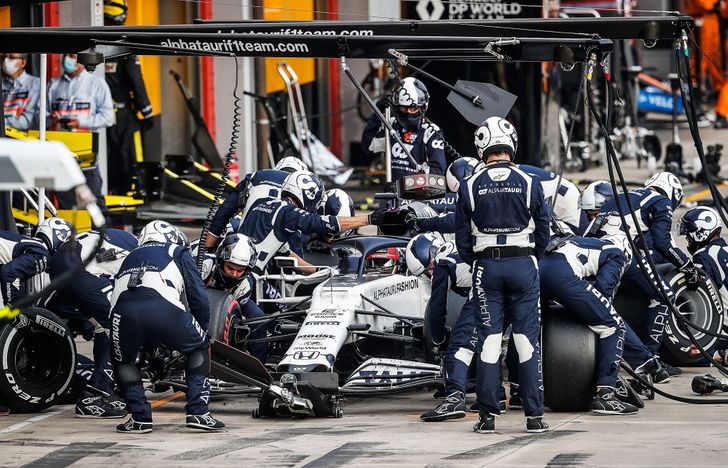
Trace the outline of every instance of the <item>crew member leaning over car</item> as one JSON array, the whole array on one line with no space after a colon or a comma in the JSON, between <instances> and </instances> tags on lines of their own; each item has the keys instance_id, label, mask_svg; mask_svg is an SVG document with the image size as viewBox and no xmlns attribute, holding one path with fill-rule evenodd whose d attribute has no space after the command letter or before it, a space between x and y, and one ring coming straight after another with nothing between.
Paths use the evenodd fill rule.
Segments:
<instances>
[{"instance_id":1,"label":"crew member leaning over car","mask_svg":"<svg viewBox=\"0 0 728 468\"><path fill-rule=\"evenodd\" d=\"M281 188L281 198L268 200L252 207L239 231L253 240L258 255L254 271L259 273L263 271L274 256L280 251L285 252L287 242L298 233L323 237L333 235L360 227L381 222L385 210L379 209L369 215L361 215L349 217L320 216L316 211L325 202L323 184L316 175L307 171L297 171L287 177ZM291 256L298 260L299 272L312 273L316 270L296 253L289 252Z\"/></svg>"}]
</instances>

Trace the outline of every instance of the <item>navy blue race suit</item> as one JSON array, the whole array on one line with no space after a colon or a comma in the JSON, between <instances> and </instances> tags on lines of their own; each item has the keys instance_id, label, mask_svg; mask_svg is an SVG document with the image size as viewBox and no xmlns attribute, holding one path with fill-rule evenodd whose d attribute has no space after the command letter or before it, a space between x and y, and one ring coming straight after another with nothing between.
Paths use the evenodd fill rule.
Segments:
<instances>
[{"instance_id":1,"label":"navy blue race suit","mask_svg":"<svg viewBox=\"0 0 728 468\"><path fill-rule=\"evenodd\" d=\"M186 411L188 415L202 415L208 413L210 386L208 379L209 373L209 341L206 332L210 317L209 301L201 278L189 250L173 244L148 242L131 252L124 261L117 275L111 300L112 310L112 338L115 370L120 389L134 420L140 422L152 422L151 408L144 394L141 378L134 364L140 349L145 345L160 344L187 356L185 378L188 389Z\"/></svg>"},{"instance_id":2,"label":"navy blue race suit","mask_svg":"<svg viewBox=\"0 0 728 468\"><path fill-rule=\"evenodd\" d=\"M539 341L540 319L540 292L537 260L544 252L549 240L549 215L540 182L505 160L483 166L460 186L456 215L456 246L463 261L473 265L473 286L471 294L479 309L475 321L479 334L478 339L477 400L482 414L500 414L499 397L501 386L500 359L504 320L509 319L512 326L512 335L519 358L520 389L527 418L543 416L543 387Z\"/></svg>"},{"instance_id":3,"label":"navy blue race suit","mask_svg":"<svg viewBox=\"0 0 728 468\"><path fill-rule=\"evenodd\" d=\"M259 273L263 271L270 261L279 251L286 254L288 242L299 233L312 236L329 237L340 232L337 218L333 216L323 216L305 211L284 200L274 199L269 199L252 207L241 226L239 232L251 238L255 244L258 255L255 271Z\"/></svg>"},{"instance_id":4,"label":"navy blue race suit","mask_svg":"<svg viewBox=\"0 0 728 468\"><path fill-rule=\"evenodd\" d=\"M543 273L540 278L542 294L544 298L553 300L564 306L569 314L590 327L598 336L596 357L597 355L596 386L615 387L622 355L625 333L625 324L612 306L611 299L627 266L627 258L620 248L611 243L594 238L570 237L564 244L543 256L538 265Z\"/></svg>"},{"instance_id":5,"label":"navy blue race suit","mask_svg":"<svg viewBox=\"0 0 728 468\"><path fill-rule=\"evenodd\" d=\"M447 315L447 298L449 290L463 297L468 297L472 284L472 275L471 268L461 260L457 253L452 253L438 261L433 271L431 295L429 303L428 319L428 326L434 343L442 343L445 339L445 326ZM477 333L475 327L475 318L477 303L470 297L464 305L452 330L444 358L446 395L458 391L465 393L469 367L476 348L477 340Z\"/></svg>"},{"instance_id":6,"label":"navy blue race suit","mask_svg":"<svg viewBox=\"0 0 728 468\"><path fill-rule=\"evenodd\" d=\"M617 205L618 201L632 234L636 238L636 228L643 232L648 249L655 263L669 262L681 269L692 265L690 258L675 244L672 235L672 211L670 199L661 194L646 187L630 191L627 196L623 193L608 201L601 209L601 213L618 212ZM652 273L647 261L635 253L632 263L622 278L622 282L638 288L651 300L645 321L644 342L653 353L657 354L664 338L665 327L668 319L668 305L652 285L660 280L671 304L675 302L674 293L662 275L657 271L657 278L652 277ZM628 195L635 212L640 226L634 226L627 202ZM646 277L642 272L637 262L641 262L651 278Z\"/></svg>"},{"instance_id":7,"label":"navy blue race suit","mask_svg":"<svg viewBox=\"0 0 728 468\"><path fill-rule=\"evenodd\" d=\"M238 213L242 210L243 216L247 216L248 211L255 205L268 199L276 199L280 197L280 190L283 183L290 173L273 169L262 169L246 175L229 194L214 215L210 228L210 234L220 237L230 219Z\"/></svg>"},{"instance_id":8,"label":"navy blue race suit","mask_svg":"<svg viewBox=\"0 0 728 468\"><path fill-rule=\"evenodd\" d=\"M447 166L444 148L444 135L438 126L425 117L418 131L412 132L401 125L393 116L391 124L415 160L419 163L427 163L430 169L429 174L444 175ZM368 120L362 135L362 147L368 154L376 154L385 152L385 134L387 130L374 113ZM413 166L405 152L395 140L391 139L391 148L392 160L391 164L392 180L396 181L405 176L417 173L417 168Z\"/></svg>"},{"instance_id":9,"label":"navy blue race suit","mask_svg":"<svg viewBox=\"0 0 728 468\"><path fill-rule=\"evenodd\" d=\"M2 298L5 304L17 299L20 292L20 283L46 270L48 255L48 251L42 241L7 231L0 231L0 285L2 289Z\"/></svg>"},{"instance_id":10,"label":"navy blue race suit","mask_svg":"<svg viewBox=\"0 0 728 468\"><path fill-rule=\"evenodd\" d=\"M111 360L110 321L110 298L113 287L111 277L104 273L104 269L99 267L100 263L94 260L96 266L82 267L83 258L90 254L98 239L98 234L83 234L85 243L68 241L61 245L49 259L48 271L51 281L73 269L80 268L81 272L64 288L53 292L42 305L68 321L74 330L80 328L85 338L93 338L94 371L89 381L91 387L108 395L112 395L114 384Z\"/></svg>"}]
</instances>

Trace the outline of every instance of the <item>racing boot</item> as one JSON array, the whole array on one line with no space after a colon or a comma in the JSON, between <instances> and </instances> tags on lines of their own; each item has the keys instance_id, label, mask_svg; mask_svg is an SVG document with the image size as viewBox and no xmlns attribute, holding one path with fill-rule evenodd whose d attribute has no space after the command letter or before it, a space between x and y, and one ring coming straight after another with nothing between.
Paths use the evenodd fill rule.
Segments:
<instances>
[{"instance_id":1,"label":"racing boot","mask_svg":"<svg viewBox=\"0 0 728 468\"><path fill-rule=\"evenodd\" d=\"M605 386L598 386L596 394L593 399L591 407L592 412L599 414L614 415L624 415L635 414L639 411L637 407L628 403L621 401L617 396L614 388Z\"/></svg>"},{"instance_id":2,"label":"racing boot","mask_svg":"<svg viewBox=\"0 0 728 468\"><path fill-rule=\"evenodd\" d=\"M10 411L8 407L1 405L0 406L0 416L6 416L10 414Z\"/></svg>"},{"instance_id":3,"label":"racing boot","mask_svg":"<svg viewBox=\"0 0 728 468\"><path fill-rule=\"evenodd\" d=\"M549 430L549 425L543 420L543 416L538 416L536 417L527 417L527 425L526 425L528 433L540 433L545 432Z\"/></svg>"},{"instance_id":4,"label":"racing boot","mask_svg":"<svg viewBox=\"0 0 728 468\"><path fill-rule=\"evenodd\" d=\"M677 376L681 375L683 373L682 369L673 366L665 362L658 357L659 364L665 369L670 377Z\"/></svg>"},{"instance_id":5,"label":"racing boot","mask_svg":"<svg viewBox=\"0 0 728 468\"><path fill-rule=\"evenodd\" d=\"M96 418L107 419L122 418L127 415L126 409L120 409L114 406L105 399L103 395L94 394L84 389L79 396L75 409L76 417L83 418Z\"/></svg>"},{"instance_id":6,"label":"racing boot","mask_svg":"<svg viewBox=\"0 0 728 468\"><path fill-rule=\"evenodd\" d=\"M495 433L495 416L487 413L480 413L479 421L473 426L474 432L482 434L488 434Z\"/></svg>"},{"instance_id":7,"label":"racing boot","mask_svg":"<svg viewBox=\"0 0 728 468\"><path fill-rule=\"evenodd\" d=\"M152 432L153 428L153 422L140 422L136 421L132 418L130 418L124 423L116 426L116 432L123 433L140 434Z\"/></svg>"},{"instance_id":8,"label":"racing boot","mask_svg":"<svg viewBox=\"0 0 728 468\"><path fill-rule=\"evenodd\" d=\"M205 431L218 431L222 430L226 426L223 422L216 419L209 412L202 415L186 415L186 425L188 428L204 430Z\"/></svg>"},{"instance_id":9,"label":"racing boot","mask_svg":"<svg viewBox=\"0 0 728 468\"><path fill-rule=\"evenodd\" d=\"M465 408L464 393L457 391L448 395L440 405L433 410L420 414L420 419L425 422L435 422L444 421L450 419L456 419L465 417L466 413Z\"/></svg>"},{"instance_id":10,"label":"racing boot","mask_svg":"<svg viewBox=\"0 0 728 468\"><path fill-rule=\"evenodd\" d=\"M617 382L615 388L615 393L617 397L622 401L630 404L639 408L644 408L645 405L643 401L635 391L632 386L627 383L621 376L618 376Z\"/></svg>"},{"instance_id":11,"label":"racing boot","mask_svg":"<svg viewBox=\"0 0 728 468\"><path fill-rule=\"evenodd\" d=\"M666 383L670 381L670 376L668 372L661 365L658 359L656 357L649 360L640 366L635 370L636 373L642 375L649 375L652 383Z\"/></svg>"}]
</instances>

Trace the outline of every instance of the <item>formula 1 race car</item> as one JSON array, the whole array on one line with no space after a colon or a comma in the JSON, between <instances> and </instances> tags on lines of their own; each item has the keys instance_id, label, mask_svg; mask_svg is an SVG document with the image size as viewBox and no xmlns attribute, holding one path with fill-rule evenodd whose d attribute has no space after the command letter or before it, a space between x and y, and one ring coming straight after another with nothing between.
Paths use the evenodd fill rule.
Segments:
<instances>
[{"instance_id":1,"label":"formula 1 race car","mask_svg":"<svg viewBox=\"0 0 728 468\"><path fill-rule=\"evenodd\" d=\"M307 276L293 273L291 259L279 260L280 272L261 277L257 284L272 283L281 293L281 298L260 300L261 305L286 304L286 308L256 320L245 320L236 301L223 291L209 290L211 317L208 332L213 341L212 352L213 394L239 394L262 393L256 415L342 416L344 397L384 394L440 385L442 378L439 362L433 354L426 323L430 290L429 281L403 274L402 250L410 239L392 236L357 236L336 241L331 248L332 255L319 257L314 263L323 264L326 259L331 266L322 266L317 273ZM57 403L72 386L77 357L73 333L65 322L45 309L33 308L0 326L0 402L15 411L35 412ZM546 404L553 410L572 411L587 409L593 393L596 336L589 328L573 321L566 310L543 308L543 362ZM724 313L714 286L706 279L696 291L687 291L682 273L664 270L664 274L676 292L678 310L693 323L717 333L723 329ZM153 389L160 390L168 386L184 391L182 356L160 350L150 358ZM690 343L685 331L671 317L662 355L677 365L689 365L693 359L688 353ZM639 331L639 315L647 305L646 300L624 286L615 299L615 308ZM243 351L251 342L250 329L261 326L268 328L268 368ZM464 300L454 293L448 300L448 324L454 323ZM715 343L715 337L692 332L705 349Z\"/></svg>"}]
</instances>

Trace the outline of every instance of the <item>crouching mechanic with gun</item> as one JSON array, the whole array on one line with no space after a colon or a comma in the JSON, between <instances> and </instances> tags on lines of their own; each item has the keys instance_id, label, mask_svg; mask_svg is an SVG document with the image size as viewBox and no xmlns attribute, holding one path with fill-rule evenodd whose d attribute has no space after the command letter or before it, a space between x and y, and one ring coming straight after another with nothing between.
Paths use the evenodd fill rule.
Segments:
<instances>
[{"instance_id":1,"label":"crouching mechanic with gun","mask_svg":"<svg viewBox=\"0 0 728 468\"><path fill-rule=\"evenodd\" d=\"M208 407L210 395L209 373L210 363L209 340L206 331L210 317L209 301L201 278L189 250L186 236L175 227L164 222L154 221L143 228L139 238L140 246L128 255L117 274L111 300L113 356L117 381L132 417L115 428L119 433L147 433L153 430L151 407L145 396L140 373L134 363L142 346L149 343L159 343L186 356L185 378L187 387L186 424L189 428L211 431L220 430L226 426L210 414ZM190 307L187 312L184 302Z\"/></svg>"},{"instance_id":2,"label":"crouching mechanic with gun","mask_svg":"<svg viewBox=\"0 0 728 468\"><path fill-rule=\"evenodd\" d=\"M255 279L251 272L256 262L257 252L251 239L241 234L232 233L226 236L217 249L215 255L207 255L203 265L203 280L208 288L227 291L240 305L241 313L246 319L251 320L264 317L265 313L251 297L251 295L255 289ZM267 332L264 324L260 324L251 328L248 338L254 342L246 346L250 354L265 363L267 355L267 343L258 340L266 338Z\"/></svg>"}]
</instances>

